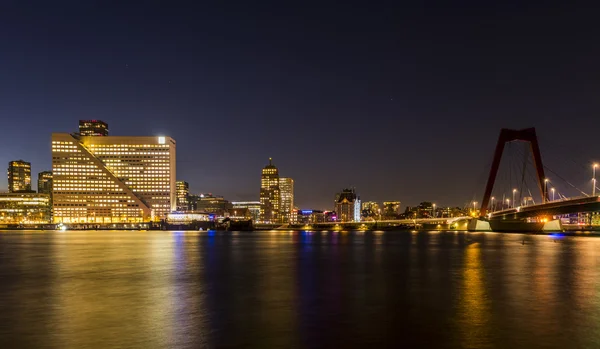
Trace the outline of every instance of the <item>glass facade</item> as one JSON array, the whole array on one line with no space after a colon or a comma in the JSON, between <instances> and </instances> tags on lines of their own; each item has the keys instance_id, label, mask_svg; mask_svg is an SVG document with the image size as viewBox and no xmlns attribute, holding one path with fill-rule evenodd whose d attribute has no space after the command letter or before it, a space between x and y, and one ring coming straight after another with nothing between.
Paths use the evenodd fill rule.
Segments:
<instances>
[{"instance_id":1,"label":"glass facade","mask_svg":"<svg viewBox=\"0 0 600 349\"><path fill-rule=\"evenodd\" d=\"M8 178L8 189L10 193L25 192L31 192L31 163L21 160L17 160L9 162L7 174Z\"/></svg>"},{"instance_id":2,"label":"glass facade","mask_svg":"<svg viewBox=\"0 0 600 349\"><path fill-rule=\"evenodd\" d=\"M294 206L294 180L291 178L280 177L279 180L279 186L281 199L280 200L280 218L282 223L291 223L296 220L292 218L292 213Z\"/></svg>"},{"instance_id":3,"label":"glass facade","mask_svg":"<svg viewBox=\"0 0 600 349\"><path fill-rule=\"evenodd\" d=\"M177 211L185 211L189 210L189 186L188 182L182 181L177 181L176 184L177 207Z\"/></svg>"},{"instance_id":4,"label":"glass facade","mask_svg":"<svg viewBox=\"0 0 600 349\"><path fill-rule=\"evenodd\" d=\"M45 224L51 222L51 211L50 198L48 194L28 193L0 193L0 225L5 224Z\"/></svg>"},{"instance_id":5,"label":"glass facade","mask_svg":"<svg viewBox=\"0 0 600 349\"><path fill-rule=\"evenodd\" d=\"M175 170L176 145L174 140L168 137L117 137L113 136L99 137L78 137L71 134L52 134L53 180L53 210L55 223L136 223L165 219L167 214L176 209Z\"/></svg>"},{"instance_id":6,"label":"glass facade","mask_svg":"<svg viewBox=\"0 0 600 349\"><path fill-rule=\"evenodd\" d=\"M51 194L52 190L53 176L51 171L43 171L38 174L38 193Z\"/></svg>"}]
</instances>

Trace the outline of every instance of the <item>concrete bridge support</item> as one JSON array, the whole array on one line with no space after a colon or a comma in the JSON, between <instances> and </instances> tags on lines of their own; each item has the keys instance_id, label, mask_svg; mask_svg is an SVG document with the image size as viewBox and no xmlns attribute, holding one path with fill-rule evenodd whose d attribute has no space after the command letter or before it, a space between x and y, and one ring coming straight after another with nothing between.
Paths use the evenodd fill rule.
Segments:
<instances>
[{"instance_id":1,"label":"concrete bridge support","mask_svg":"<svg viewBox=\"0 0 600 349\"><path fill-rule=\"evenodd\" d=\"M542 228L542 231L548 232L557 231L562 231L563 229L562 224L560 220L550 220L552 221L545 222Z\"/></svg>"},{"instance_id":2,"label":"concrete bridge support","mask_svg":"<svg viewBox=\"0 0 600 349\"><path fill-rule=\"evenodd\" d=\"M474 218L469 221L468 226L468 230L471 231L490 231L492 230L489 222L484 220L476 219Z\"/></svg>"}]
</instances>

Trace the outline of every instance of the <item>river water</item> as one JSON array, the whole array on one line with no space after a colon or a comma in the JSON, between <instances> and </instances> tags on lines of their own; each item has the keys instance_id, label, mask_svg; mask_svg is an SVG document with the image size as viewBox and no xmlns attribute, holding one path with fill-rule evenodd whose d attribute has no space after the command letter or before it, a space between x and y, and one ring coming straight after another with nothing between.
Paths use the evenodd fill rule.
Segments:
<instances>
[{"instance_id":1,"label":"river water","mask_svg":"<svg viewBox=\"0 0 600 349\"><path fill-rule=\"evenodd\" d=\"M112 231L21 232L0 232L0 348L332 348L391 347L420 348L600 348L600 238L452 232L310 232L136 232Z\"/></svg>"}]
</instances>

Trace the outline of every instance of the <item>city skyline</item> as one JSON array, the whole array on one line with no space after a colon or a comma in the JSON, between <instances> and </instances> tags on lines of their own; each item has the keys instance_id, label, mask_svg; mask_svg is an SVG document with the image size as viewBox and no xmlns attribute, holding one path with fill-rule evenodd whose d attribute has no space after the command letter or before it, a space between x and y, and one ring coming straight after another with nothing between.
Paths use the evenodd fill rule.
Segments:
<instances>
[{"instance_id":1,"label":"city skyline","mask_svg":"<svg viewBox=\"0 0 600 349\"><path fill-rule=\"evenodd\" d=\"M330 207L331 195L342 187L356 187L366 201L398 200L410 205L427 199L444 206L460 206L482 195L483 184L478 181L485 174L499 128L537 127L544 162L579 187L587 187L590 177L587 164L600 159L596 152L594 128L584 122L600 112L600 106L595 97L598 87L596 58L598 48L581 43L593 41L597 35L584 24L594 21L591 11L567 3L561 8L533 9L523 4L479 3L457 7L440 4L384 4L369 15L360 3L348 3L342 16L333 4L287 10L284 5L254 6L240 2L230 4L244 9L235 15L216 5L165 6L121 4L75 3L66 10L53 3L39 4L35 10L17 2L5 6L0 28L10 34L5 41L0 87L0 106L4 135L0 140L0 163L21 159L32 163L32 174L50 169L50 132L73 132L73 120L105 120L114 135L168 135L183 144L178 155L178 179L189 181L191 192L216 192L232 200L257 200L256 178L247 174L258 172L267 158L272 157L296 182L296 201L300 207ZM567 157L585 166L578 168L558 162ZM547 120L569 120L571 126L566 132L563 124ZM6 178L0 178L0 190L7 190Z\"/></svg>"}]
</instances>

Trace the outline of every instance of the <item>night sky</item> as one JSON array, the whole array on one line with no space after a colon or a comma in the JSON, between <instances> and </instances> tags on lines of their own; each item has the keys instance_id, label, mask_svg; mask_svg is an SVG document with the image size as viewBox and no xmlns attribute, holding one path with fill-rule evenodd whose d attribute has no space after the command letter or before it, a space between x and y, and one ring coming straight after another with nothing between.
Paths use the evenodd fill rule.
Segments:
<instances>
[{"instance_id":1,"label":"night sky","mask_svg":"<svg viewBox=\"0 0 600 349\"><path fill-rule=\"evenodd\" d=\"M600 113L600 57L598 11L568 3L549 6L549 2L499 1L363 1L355 3L236 1L126 1L58 1L28 2L3 0L0 6L0 167L18 158L32 162L34 172L51 169L50 132L76 132L79 119L102 119L108 123L112 135L169 135L177 140L177 178L189 182L193 193L212 192L233 200L258 200L261 170L271 156L280 173L296 180L296 204L302 208L331 209L335 192L354 185L363 200L401 200L403 206L429 200L441 205L461 205L481 196L499 128L537 127L545 162L573 184L583 188L592 176L588 164L600 157L598 117ZM0 190L7 190L6 177L0 176Z\"/></svg>"}]
</instances>

